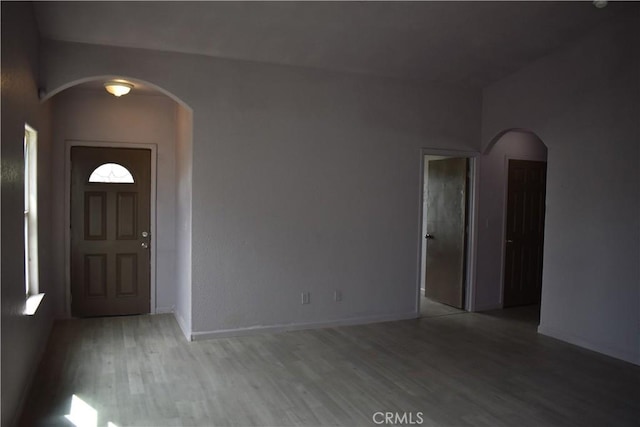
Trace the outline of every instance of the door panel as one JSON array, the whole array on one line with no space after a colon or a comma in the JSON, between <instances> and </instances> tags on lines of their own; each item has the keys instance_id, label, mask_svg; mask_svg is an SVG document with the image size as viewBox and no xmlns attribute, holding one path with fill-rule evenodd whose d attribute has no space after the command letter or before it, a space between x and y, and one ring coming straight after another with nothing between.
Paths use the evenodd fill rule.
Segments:
<instances>
[{"instance_id":1,"label":"door panel","mask_svg":"<svg viewBox=\"0 0 640 427\"><path fill-rule=\"evenodd\" d=\"M72 168L71 177L71 274L72 314L76 316L98 316L148 313L150 309L150 267L149 236L143 237L142 232L148 232L150 227L150 165L151 155L149 150L137 149L85 147L73 147L71 151ZM134 178L133 183L111 182L88 182L93 170L106 163L120 164L130 171Z\"/></svg>"},{"instance_id":2,"label":"door panel","mask_svg":"<svg viewBox=\"0 0 640 427\"><path fill-rule=\"evenodd\" d=\"M85 223L85 240L106 240L106 192L86 192L85 203L85 211L84 215L87 219Z\"/></svg>"},{"instance_id":3,"label":"door panel","mask_svg":"<svg viewBox=\"0 0 640 427\"><path fill-rule=\"evenodd\" d=\"M87 297L105 297L107 293L106 288L107 275L106 268L106 262L107 258L106 254L95 254L91 255L85 255L84 258L85 269L84 286L87 291Z\"/></svg>"},{"instance_id":4,"label":"door panel","mask_svg":"<svg viewBox=\"0 0 640 427\"><path fill-rule=\"evenodd\" d=\"M507 307L540 303L541 294L545 204L546 174L546 162L519 160L510 160L508 170L507 212L504 283L504 292L503 305Z\"/></svg>"},{"instance_id":5,"label":"door panel","mask_svg":"<svg viewBox=\"0 0 640 427\"><path fill-rule=\"evenodd\" d=\"M466 223L467 158L451 158L439 160L428 160L427 199L427 223L426 266L425 295L432 300L462 309L464 305L464 299Z\"/></svg>"},{"instance_id":6,"label":"door panel","mask_svg":"<svg viewBox=\"0 0 640 427\"><path fill-rule=\"evenodd\" d=\"M130 192L121 192L117 193L116 240L133 240L138 238L138 234L136 229L137 221L136 222L137 214L137 194Z\"/></svg>"},{"instance_id":7,"label":"door panel","mask_svg":"<svg viewBox=\"0 0 640 427\"><path fill-rule=\"evenodd\" d=\"M137 276L138 278L137 267L138 263L137 254L134 253L130 254L116 254L116 296L138 296L138 289Z\"/></svg>"}]
</instances>

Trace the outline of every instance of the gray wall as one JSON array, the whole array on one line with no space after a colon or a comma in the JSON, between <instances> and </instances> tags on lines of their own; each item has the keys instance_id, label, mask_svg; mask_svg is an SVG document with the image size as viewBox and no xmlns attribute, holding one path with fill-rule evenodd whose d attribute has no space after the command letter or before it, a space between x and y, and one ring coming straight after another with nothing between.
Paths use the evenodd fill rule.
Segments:
<instances>
[{"instance_id":1,"label":"gray wall","mask_svg":"<svg viewBox=\"0 0 640 427\"><path fill-rule=\"evenodd\" d=\"M603 28L584 39L531 65L485 90L483 110L483 143L487 145L496 134L509 128L526 128L536 133L548 147L547 214L540 332L635 363L640 364L640 206L640 79L639 52L640 37L638 26L620 24Z\"/></svg>"},{"instance_id":2,"label":"gray wall","mask_svg":"<svg viewBox=\"0 0 640 427\"><path fill-rule=\"evenodd\" d=\"M420 151L422 147L477 150L480 125L480 93L437 87L415 86L388 79L188 55L48 41L44 51L46 87L54 91L81 78L104 75L121 75L148 81L172 93L193 109L192 290L192 328L195 334L284 325L316 325L321 323L391 319L415 316L419 237ZM311 291L311 305L300 305L300 292ZM333 302L333 289L342 289L343 302Z\"/></svg>"},{"instance_id":3,"label":"gray wall","mask_svg":"<svg viewBox=\"0 0 640 427\"><path fill-rule=\"evenodd\" d=\"M534 135L517 131L512 131L501 136L487 152L478 158L479 180L477 236L478 246L476 272L476 288L474 306L478 311L502 308L502 287L504 264L504 240L508 163L508 159L547 161L547 147Z\"/></svg>"},{"instance_id":4,"label":"gray wall","mask_svg":"<svg viewBox=\"0 0 640 427\"><path fill-rule=\"evenodd\" d=\"M37 95L38 45L37 34L30 4L24 3L2 2L1 42L2 62L1 121L2 125L1 138L1 283L1 425L9 425L16 419L48 336L52 322L52 284L50 255L51 251L51 226L48 213L51 207L50 176L49 156L50 152L50 105L40 105ZM38 227L39 241L40 291L47 294L34 317L22 315L25 303L23 209L24 205L23 154L23 139L25 122L38 131L38 197L39 219Z\"/></svg>"},{"instance_id":5,"label":"gray wall","mask_svg":"<svg viewBox=\"0 0 640 427\"><path fill-rule=\"evenodd\" d=\"M157 148L157 235L151 237L155 240L157 255L156 306L159 312L172 312L175 305L176 295L175 277L176 261L176 172L175 157L177 129L176 124L177 103L164 95L138 95L134 93L118 99L104 91L85 90L74 88L62 92L53 98L54 110L53 135L54 139L53 166L53 194L64 195L65 191L64 161L66 141L90 141L155 144ZM64 245L65 215L64 204L58 203L52 213L55 220L54 233L57 284L60 296L64 296L65 279L64 262L65 249ZM65 313L64 298L59 298L57 309L60 314Z\"/></svg>"}]
</instances>

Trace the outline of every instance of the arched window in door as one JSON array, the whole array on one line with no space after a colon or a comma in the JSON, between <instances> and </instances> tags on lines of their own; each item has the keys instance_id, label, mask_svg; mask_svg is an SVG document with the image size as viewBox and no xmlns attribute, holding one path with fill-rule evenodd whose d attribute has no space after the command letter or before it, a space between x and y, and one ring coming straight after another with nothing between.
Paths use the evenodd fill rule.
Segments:
<instances>
[{"instance_id":1,"label":"arched window in door","mask_svg":"<svg viewBox=\"0 0 640 427\"><path fill-rule=\"evenodd\" d=\"M120 164L112 163L106 163L97 167L91 174L89 178L89 183L134 183L134 179L129 170Z\"/></svg>"}]
</instances>

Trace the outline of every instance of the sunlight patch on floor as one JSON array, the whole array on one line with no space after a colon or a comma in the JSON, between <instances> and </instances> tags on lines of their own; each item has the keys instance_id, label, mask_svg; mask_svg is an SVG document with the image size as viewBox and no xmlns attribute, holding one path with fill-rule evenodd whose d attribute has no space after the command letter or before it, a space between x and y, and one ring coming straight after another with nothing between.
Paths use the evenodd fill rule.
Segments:
<instances>
[{"instance_id":1,"label":"sunlight patch on floor","mask_svg":"<svg viewBox=\"0 0 640 427\"><path fill-rule=\"evenodd\" d=\"M98 427L98 412L90 405L76 395L74 394L71 401L70 413L64 416L77 427ZM106 427L118 427L117 425L109 421Z\"/></svg>"}]
</instances>

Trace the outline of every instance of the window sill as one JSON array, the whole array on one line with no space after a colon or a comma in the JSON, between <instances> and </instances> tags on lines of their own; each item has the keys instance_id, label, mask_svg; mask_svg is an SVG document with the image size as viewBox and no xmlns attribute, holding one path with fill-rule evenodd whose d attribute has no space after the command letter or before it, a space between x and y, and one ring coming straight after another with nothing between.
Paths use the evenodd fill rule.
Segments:
<instances>
[{"instance_id":1,"label":"window sill","mask_svg":"<svg viewBox=\"0 0 640 427\"><path fill-rule=\"evenodd\" d=\"M26 299L25 308L23 312L24 315L30 316L34 316L39 307L45 295L43 292L39 294L31 295Z\"/></svg>"}]
</instances>

